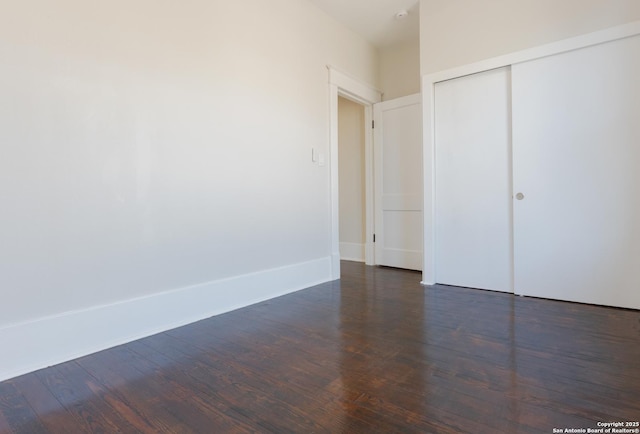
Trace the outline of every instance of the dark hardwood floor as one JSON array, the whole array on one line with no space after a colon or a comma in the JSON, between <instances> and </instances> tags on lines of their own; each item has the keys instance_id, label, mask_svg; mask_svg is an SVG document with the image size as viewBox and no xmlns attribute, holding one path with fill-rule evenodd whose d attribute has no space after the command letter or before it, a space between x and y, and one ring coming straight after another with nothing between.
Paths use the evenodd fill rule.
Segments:
<instances>
[{"instance_id":1,"label":"dark hardwood floor","mask_svg":"<svg viewBox=\"0 0 640 434\"><path fill-rule=\"evenodd\" d=\"M268 432L283 433L552 433L554 428L598 428L597 422L640 421L640 312L520 297L491 292L442 286L421 287L418 272L372 267L344 261L342 280L324 284L0 383L0 433L154 433L159 432L182 433Z\"/></svg>"}]
</instances>

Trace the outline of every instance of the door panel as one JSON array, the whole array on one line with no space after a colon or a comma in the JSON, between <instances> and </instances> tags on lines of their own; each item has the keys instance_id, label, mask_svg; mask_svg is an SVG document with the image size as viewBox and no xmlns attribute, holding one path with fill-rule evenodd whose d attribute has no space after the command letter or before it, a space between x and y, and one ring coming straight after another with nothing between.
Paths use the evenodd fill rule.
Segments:
<instances>
[{"instance_id":1,"label":"door panel","mask_svg":"<svg viewBox=\"0 0 640 434\"><path fill-rule=\"evenodd\" d=\"M436 282L446 284L509 292L513 292L512 263L512 203L511 180L510 91L510 68L500 68L435 84L435 120L436 166L435 173L436 197L435 202L436 248Z\"/></svg>"},{"instance_id":2,"label":"door panel","mask_svg":"<svg viewBox=\"0 0 640 434\"><path fill-rule=\"evenodd\" d=\"M422 115L420 94L374 104L375 134L374 156L375 164L375 229L376 237L375 250L376 264L418 270L422 269L422 232L423 228L422 209Z\"/></svg>"},{"instance_id":3,"label":"door panel","mask_svg":"<svg viewBox=\"0 0 640 434\"><path fill-rule=\"evenodd\" d=\"M518 294L640 309L640 79L640 37L636 36L513 66L514 192L523 192L524 198L514 202L515 252L515 289Z\"/></svg>"}]
</instances>

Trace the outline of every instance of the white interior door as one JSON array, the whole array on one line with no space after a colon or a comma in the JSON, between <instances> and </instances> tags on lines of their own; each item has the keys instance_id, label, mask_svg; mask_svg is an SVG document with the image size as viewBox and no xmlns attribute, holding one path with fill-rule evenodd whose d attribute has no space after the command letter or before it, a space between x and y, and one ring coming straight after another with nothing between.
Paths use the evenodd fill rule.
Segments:
<instances>
[{"instance_id":1,"label":"white interior door","mask_svg":"<svg viewBox=\"0 0 640 434\"><path fill-rule=\"evenodd\" d=\"M640 37L636 36L513 66L514 191L523 193L524 198L514 203L515 251L515 289L518 294L640 309Z\"/></svg>"},{"instance_id":2,"label":"white interior door","mask_svg":"<svg viewBox=\"0 0 640 434\"><path fill-rule=\"evenodd\" d=\"M375 200L375 254L376 264L418 270L422 269L422 241L423 237L422 198L423 185L422 166L422 115L420 94L374 104L375 127L374 132Z\"/></svg>"},{"instance_id":3,"label":"white interior door","mask_svg":"<svg viewBox=\"0 0 640 434\"><path fill-rule=\"evenodd\" d=\"M437 83L435 87L435 142L436 146L435 179L436 191L435 208L436 212L435 225L436 283L513 292L512 263L512 222L510 100L510 69L506 67Z\"/></svg>"}]
</instances>

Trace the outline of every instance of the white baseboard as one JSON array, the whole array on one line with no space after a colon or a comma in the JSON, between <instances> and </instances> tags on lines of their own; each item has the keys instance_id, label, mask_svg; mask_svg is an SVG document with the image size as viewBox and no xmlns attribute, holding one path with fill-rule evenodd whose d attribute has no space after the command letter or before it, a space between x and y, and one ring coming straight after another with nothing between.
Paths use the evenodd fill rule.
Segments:
<instances>
[{"instance_id":1,"label":"white baseboard","mask_svg":"<svg viewBox=\"0 0 640 434\"><path fill-rule=\"evenodd\" d=\"M363 244L357 243L339 242L340 249L340 253L341 259L345 260L361 262L365 262L365 245Z\"/></svg>"},{"instance_id":2,"label":"white baseboard","mask_svg":"<svg viewBox=\"0 0 640 434\"><path fill-rule=\"evenodd\" d=\"M149 296L33 320L0 328L0 347L2 354L0 361L0 381L70 360L223 313L331 280L332 257L321 259L205 283Z\"/></svg>"}]
</instances>

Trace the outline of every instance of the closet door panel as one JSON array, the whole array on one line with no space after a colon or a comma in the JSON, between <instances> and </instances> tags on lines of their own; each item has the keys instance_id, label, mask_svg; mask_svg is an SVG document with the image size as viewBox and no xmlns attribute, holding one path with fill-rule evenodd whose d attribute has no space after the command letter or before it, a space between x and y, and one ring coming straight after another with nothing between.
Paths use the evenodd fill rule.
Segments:
<instances>
[{"instance_id":1,"label":"closet door panel","mask_svg":"<svg viewBox=\"0 0 640 434\"><path fill-rule=\"evenodd\" d=\"M512 66L512 105L514 193L522 193L523 199L514 201L514 248L515 292L524 295L640 309L640 37L636 36L540 59Z\"/></svg>"},{"instance_id":2,"label":"closet door panel","mask_svg":"<svg viewBox=\"0 0 640 434\"><path fill-rule=\"evenodd\" d=\"M436 279L438 283L510 292L512 288L511 192L510 81L509 68L500 68L435 84L436 193Z\"/></svg>"}]
</instances>

